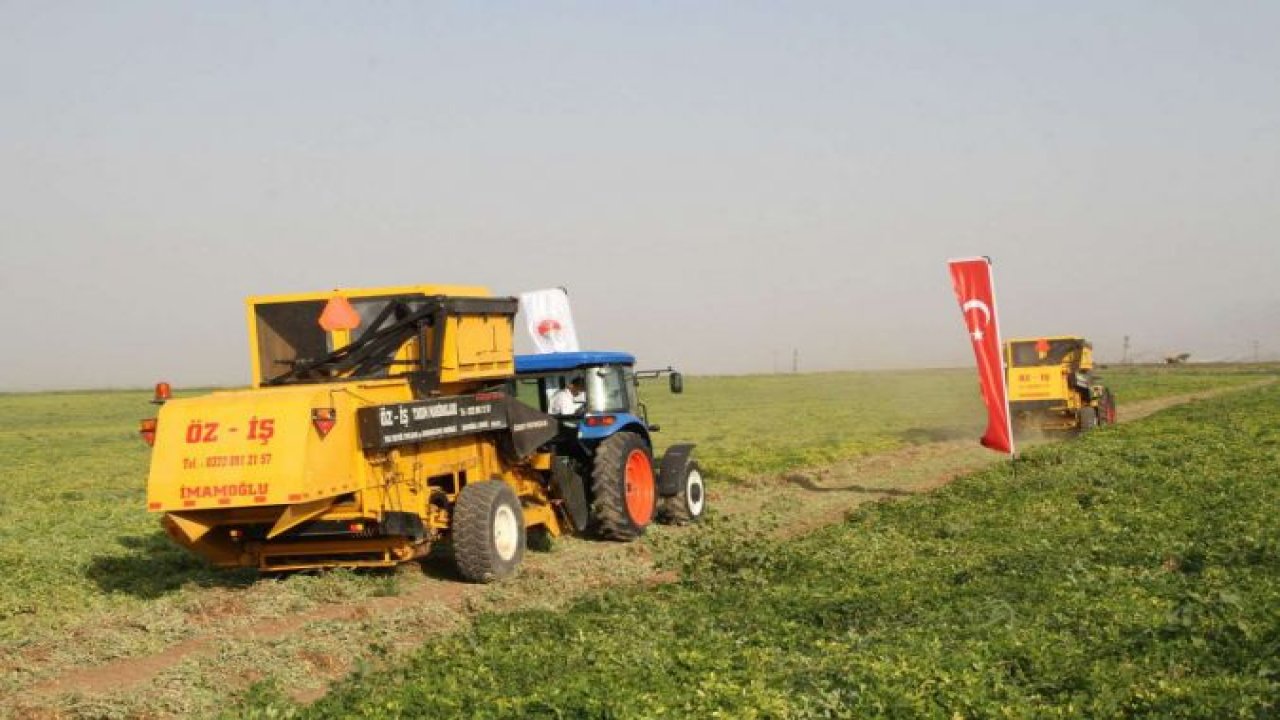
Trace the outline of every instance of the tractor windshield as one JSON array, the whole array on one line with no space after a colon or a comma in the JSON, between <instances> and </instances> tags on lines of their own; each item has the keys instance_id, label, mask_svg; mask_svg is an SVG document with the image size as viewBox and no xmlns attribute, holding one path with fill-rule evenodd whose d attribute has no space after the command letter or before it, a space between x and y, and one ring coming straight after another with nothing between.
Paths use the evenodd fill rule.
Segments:
<instances>
[{"instance_id":1,"label":"tractor windshield","mask_svg":"<svg viewBox=\"0 0 1280 720\"><path fill-rule=\"evenodd\" d=\"M1053 340L1019 341L1011 343L1011 364L1015 367L1053 366L1067 363L1079 363L1084 342L1079 339L1057 339Z\"/></svg>"},{"instance_id":2,"label":"tractor windshield","mask_svg":"<svg viewBox=\"0 0 1280 720\"><path fill-rule=\"evenodd\" d=\"M634 385L633 372L629 367L617 366L606 366L591 369L586 373L587 387L587 409L589 413L608 413L631 412L634 406Z\"/></svg>"}]
</instances>

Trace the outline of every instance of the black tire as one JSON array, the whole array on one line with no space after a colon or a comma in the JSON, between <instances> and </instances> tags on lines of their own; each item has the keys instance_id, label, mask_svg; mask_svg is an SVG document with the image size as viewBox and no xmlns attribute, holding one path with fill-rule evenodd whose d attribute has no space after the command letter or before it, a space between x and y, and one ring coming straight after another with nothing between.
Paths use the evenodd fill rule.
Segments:
<instances>
[{"instance_id":1,"label":"black tire","mask_svg":"<svg viewBox=\"0 0 1280 720\"><path fill-rule=\"evenodd\" d=\"M1079 432L1082 433L1088 432L1094 429L1098 426L1098 414L1097 409L1091 406L1087 406L1080 409L1079 414Z\"/></svg>"},{"instance_id":2,"label":"black tire","mask_svg":"<svg viewBox=\"0 0 1280 720\"><path fill-rule=\"evenodd\" d=\"M511 576L520 565L526 546L526 530L520 502L512 488L500 479L466 485L462 490L454 507L451 532L455 561L460 574L466 579L473 582L488 583Z\"/></svg>"},{"instance_id":3,"label":"black tire","mask_svg":"<svg viewBox=\"0 0 1280 720\"><path fill-rule=\"evenodd\" d=\"M706 507L705 481L697 462L689 462L685 469L685 475L680 480L680 490L676 495L661 498L658 511L658 521L666 524L683 525L697 522L703 517Z\"/></svg>"},{"instance_id":4,"label":"black tire","mask_svg":"<svg viewBox=\"0 0 1280 720\"><path fill-rule=\"evenodd\" d=\"M643 438L634 432L620 431L600 443L595 454L591 482L592 493L591 510L592 524L596 533L603 538L622 541L629 541L638 538L652 521L657 510L657 493L651 451ZM628 465L647 467L647 480L641 470L633 467L636 476L628 479Z\"/></svg>"}]
</instances>

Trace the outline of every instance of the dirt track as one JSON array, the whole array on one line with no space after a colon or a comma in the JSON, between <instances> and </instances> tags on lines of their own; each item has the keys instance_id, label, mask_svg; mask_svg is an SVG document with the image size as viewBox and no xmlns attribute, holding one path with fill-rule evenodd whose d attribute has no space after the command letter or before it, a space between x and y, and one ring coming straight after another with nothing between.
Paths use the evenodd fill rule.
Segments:
<instances>
[{"instance_id":1,"label":"dirt track","mask_svg":"<svg viewBox=\"0 0 1280 720\"><path fill-rule=\"evenodd\" d=\"M153 716L204 714L217 708L217 700L263 677L256 668L299 667L297 675L283 678L303 702L323 695L329 683L349 673L358 663L391 661L412 651L428 636L462 627L474 613L493 610L560 607L585 592L604 586L669 582L676 576L656 571L647 543L620 544L561 539L550 553L529 553L519 577L494 586L467 585L455 579L445 563L405 566L398 571L400 591L397 595L326 604L300 612L246 620L235 612L155 654L123 658L88 667L40 668L40 657L18 658L32 670L33 683L0 702L12 717L60 717L104 714L104 710ZM797 470L726 488L712 489L709 500L724 522L748 524L768 522L780 536L794 536L841 519L848 510L865 502L925 492L969 472L1000 462L1001 457L968 440L916 445L815 469ZM1225 390L1162 398L1120 408L1120 421L1133 421L1167 407L1230 391ZM236 589L208 588L210 605L237 604ZM656 538L690 531L686 529L657 528ZM351 649L377 647L361 656Z\"/></svg>"}]
</instances>

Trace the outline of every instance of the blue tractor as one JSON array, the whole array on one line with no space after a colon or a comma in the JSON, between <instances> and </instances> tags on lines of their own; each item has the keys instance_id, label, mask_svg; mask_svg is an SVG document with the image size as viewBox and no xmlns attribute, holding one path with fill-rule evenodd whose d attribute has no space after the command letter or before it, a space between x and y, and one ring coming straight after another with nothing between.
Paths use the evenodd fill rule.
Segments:
<instances>
[{"instance_id":1,"label":"blue tractor","mask_svg":"<svg viewBox=\"0 0 1280 720\"><path fill-rule=\"evenodd\" d=\"M636 371L634 357L628 353L594 351L516 355L512 394L525 403L555 417L560 426L552 445L551 486L576 531L622 541L636 539L655 520L676 525L697 522L704 513L706 502L704 481L690 444L671 445L660 459L654 459L651 436L660 426L650 423L638 392L640 379L668 375L671 392L683 392L683 377L673 369Z\"/></svg>"}]
</instances>

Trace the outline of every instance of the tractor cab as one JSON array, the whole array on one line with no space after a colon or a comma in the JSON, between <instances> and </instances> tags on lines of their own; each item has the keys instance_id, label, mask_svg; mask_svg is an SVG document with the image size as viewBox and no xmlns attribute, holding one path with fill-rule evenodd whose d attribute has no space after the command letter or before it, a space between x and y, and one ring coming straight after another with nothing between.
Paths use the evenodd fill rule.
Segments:
<instances>
[{"instance_id":1,"label":"tractor cab","mask_svg":"<svg viewBox=\"0 0 1280 720\"><path fill-rule=\"evenodd\" d=\"M511 393L526 403L558 418L566 427L574 429L581 440L600 440L621 430L636 432L646 438L659 427L648 422L647 411L638 394L639 378L669 374L672 392L683 392L682 377L675 370L635 371L635 357L625 352L587 351L516 356L516 375Z\"/></svg>"}]
</instances>

